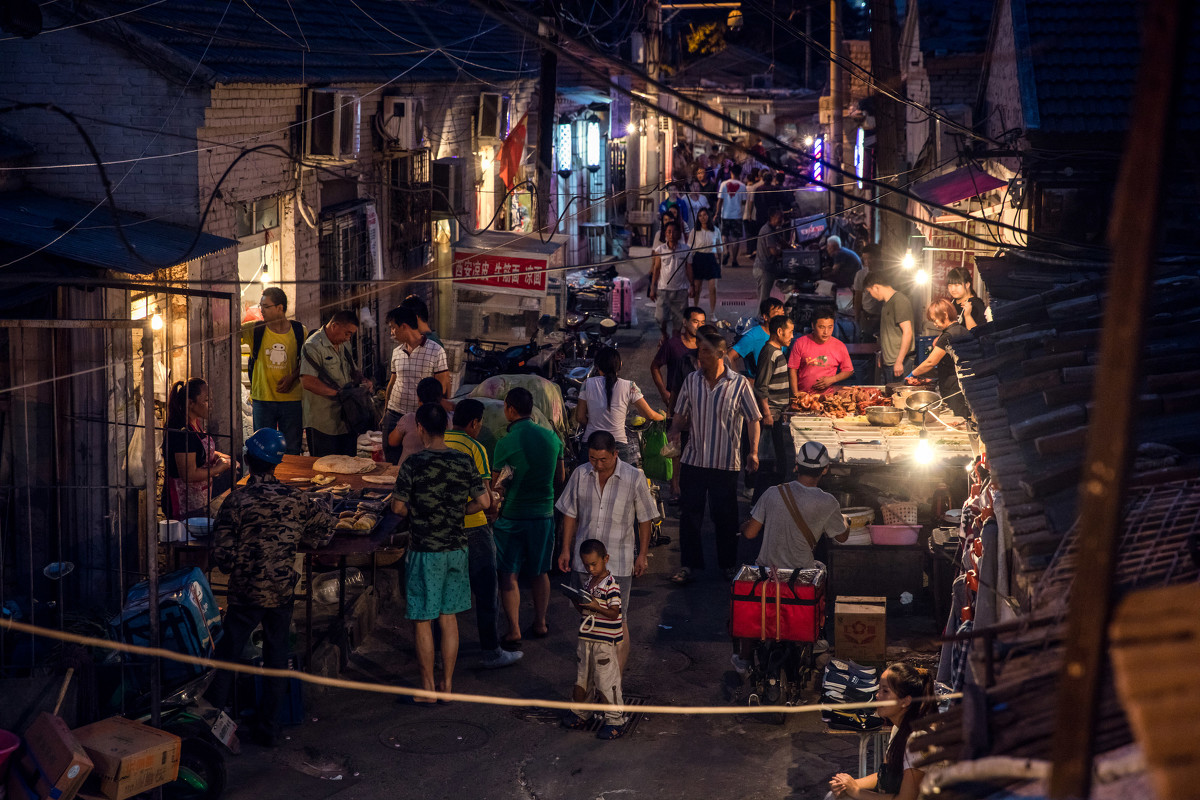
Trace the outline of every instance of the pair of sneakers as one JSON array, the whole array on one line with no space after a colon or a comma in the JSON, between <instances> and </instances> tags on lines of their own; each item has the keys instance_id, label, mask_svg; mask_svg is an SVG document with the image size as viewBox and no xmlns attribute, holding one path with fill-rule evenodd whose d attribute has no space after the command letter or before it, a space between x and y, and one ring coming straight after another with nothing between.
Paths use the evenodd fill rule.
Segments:
<instances>
[{"instance_id":1,"label":"pair of sneakers","mask_svg":"<svg viewBox=\"0 0 1200 800\"><path fill-rule=\"evenodd\" d=\"M879 688L879 674L877 669L860 665L852 661L833 658L827 663L823 678L823 689L825 694L833 698L844 698L853 691L856 695L867 694L873 695ZM843 702L850 702L847 698Z\"/></svg>"}]
</instances>

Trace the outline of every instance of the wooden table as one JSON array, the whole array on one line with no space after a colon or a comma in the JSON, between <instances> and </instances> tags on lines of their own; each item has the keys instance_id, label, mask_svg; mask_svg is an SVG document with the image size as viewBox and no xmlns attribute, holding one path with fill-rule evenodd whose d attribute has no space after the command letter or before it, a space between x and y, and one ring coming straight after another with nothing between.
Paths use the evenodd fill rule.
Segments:
<instances>
[{"instance_id":1,"label":"wooden table","mask_svg":"<svg viewBox=\"0 0 1200 800\"><path fill-rule=\"evenodd\" d=\"M338 531L326 545L316 548L299 547L304 557L305 582L306 586L305 615L308 654L311 656L313 645L312 629L313 605L312 564L315 556L331 556L338 558L339 586L338 620L344 619L345 611L347 557L354 555L370 555L372 559L372 584L375 579L376 557L379 551L386 547L403 550L404 546L396 546L392 541L401 519L388 508L372 534L368 536ZM309 478L317 474L312 465L319 459L309 456L284 455L282 462L275 468L275 476L284 484L304 490L315 490L323 488L292 479ZM390 492L391 486L368 483L362 480L362 474L381 474L391 466L381 462L373 473L354 474L322 473L334 477L335 481L325 486L349 484L348 494L364 490ZM345 496L334 494L335 502ZM244 477L240 484L246 483Z\"/></svg>"}]
</instances>

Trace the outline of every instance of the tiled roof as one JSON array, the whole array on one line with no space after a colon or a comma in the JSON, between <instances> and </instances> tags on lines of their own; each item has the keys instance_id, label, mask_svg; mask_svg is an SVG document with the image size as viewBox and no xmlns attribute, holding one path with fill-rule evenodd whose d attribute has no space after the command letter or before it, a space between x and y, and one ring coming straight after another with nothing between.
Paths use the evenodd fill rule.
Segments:
<instances>
[{"instance_id":1,"label":"tiled roof","mask_svg":"<svg viewBox=\"0 0 1200 800\"><path fill-rule=\"evenodd\" d=\"M976 667L983 664L985 651L995 637L994 684L984 692L972 688L973 699L919 725L919 763L966 760L987 755L1047 759L1054 733L1055 698L1066 630L1067 601L1075 583L1079 541L1090 532L1078 530L1078 488L1096 387L1099 338L1105 309L1122 314L1120 304L1108 301L1103 278L1064 263L1052 272L1059 283L1006 302L993 297L993 322L952 343L963 388L986 449L991 478L999 496L996 517L1001 530L999 540L1011 546L1010 585L1024 608L1018 620L988 630L976 628L971 657ZM1114 583L1119 594L1143 587L1195 582L1200 572L1187 553L1187 537L1200 529L1200 411L1200 340L1195 335L1200 299L1200 263L1160 265L1152 291L1140 362L1143 373L1134 441L1137 446L1119 536ZM1128 744L1132 737L1110 679L1106 678L1095 729L1096 752L1105 753ZM946 798L1009 796L989 784L963 784L943 794ZM980 264L990 287L1003 266Z\"/></svg>"},{"instance_id":2,"label":"tiled roof","mask_svg":"<svg viewBox=\"0 0 1200 800\"><path fill-rule=\"evenodd\" d=\"M223 3L206 0L173 0L148 4L140 0L89 0L83 15L91 19L121 14L111 23L165 49L186 70L197 67L196 78L212 83L304 83L471 80L500 84L536 75L538 51L531 40L523 40L463 0L259 0ZM129 47L138 48L137 40L128 40Z\"/></svg>"},{"instance_id":3,"label":"tiled roof","mask_svg":"<svg viewBox=\"0 0 1200 800\"><path fill-rule=\"evenodd\" d=\"M1025 35L1029 50L1017 56L1028 60L1032 70L1038 123L1029 127L1055 134L1122 132L1128 128L1138 65L1141 57L1141 34L1145 4L1129 0L1012 0L1014 24L1018 26L1018 42ZM1184 74L1185 88L1176 122L1185 130L1200 129L1200 32L1199 22L1195 23Z\"/></svg>"},{"instance_id":4,"label":"tiled roof","mask_svg":"<svg viewBox=\"0 0 1200 800\"><path fill-rule=\"evenodd\" d=\"M197 239L194 230L123 213L119 217L126 238L138 254L151 263L147 264L131 255L119 237L112 214L107 206L70 199L54 197L31 191L0 193L0 241L11 245L5 248L6 259L24 258L35 252L95 267L135 274L149 274L158 269L173 266L236 247L237 240L202 233Z\"/></svg>"}]
</instances>

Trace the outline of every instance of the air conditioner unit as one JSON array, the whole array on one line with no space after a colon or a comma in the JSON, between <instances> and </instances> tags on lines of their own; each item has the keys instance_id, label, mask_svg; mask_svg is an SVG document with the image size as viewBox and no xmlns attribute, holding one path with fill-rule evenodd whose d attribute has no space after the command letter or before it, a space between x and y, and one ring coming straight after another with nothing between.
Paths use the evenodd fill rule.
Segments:
<instances>
[{"instance_id":1,"label":"air conditioner unit","mask_svg":"<svg viewBox=\"0 0 1200 800\"><path fill-rule=\"evenodd\" d=\"M756 74L751 76L751 89L773 89L773 75L768 72L763 74Z\"/></svg>"},{"instance_id":2,"label":"air conditioner unit","mask_svg":"<svg viewBox=\"0 0 1200 800\"><path fill-rule=\"evenodd\" d=\"M966 135L960 128L935 118L934 125L936 140L936 159L939 164L960 152L964 146ZM970 106L963 104L955 104L942 109L944 117L968 129L972 128L972 116Z\"/></svg>"},{"instance_id":3,"label":"air conditioner unit","mask_svg":"<svg viewBox=\"0 0 1200 800\"><path fill-rule=\"evenodd\" d=\"M306 100L304 124L304 154L306 158L319 161L342 162L356 159L359 153L361 105L357 94L351 91L335 89L314 89L309 91Z\"/></svg>"},{"instance_id":4,"label":"air conditioner unit","mask_svg":"<svg viewBox=\"0 0 1200 800\"><path fill-rule=\"evenodd\" d=\"M386 96L382 99L377 118L377 129L383 139L385 149L413 150L420 148L423 131L423 122L421 118L421 102L415 98L407 97Z\"/></svg>"},{"instance_id":5,"label":"air conditioner unit","mask_svg":"<svg viewBox=\"0 0 1200 800\"><path fill-rule=\"evenodd\" d=\"M458 158L441 158L433 161L431 165L432 201L432 211L435 216L449 217L466 213L466 205L465 188L467 184L466 160Z\"/></svg>"},{"instance_id":6,"label":"air conditioner unit","mask_svg":"<svg viewBox=\"0 0 1200 800\"><path fill-rule=\"evenodd\" d=\"M482 139L501 140L508 134L510 98L497 93L481 93L479 103L477 118L477 138Z\"/></svg>"}]
</instances>

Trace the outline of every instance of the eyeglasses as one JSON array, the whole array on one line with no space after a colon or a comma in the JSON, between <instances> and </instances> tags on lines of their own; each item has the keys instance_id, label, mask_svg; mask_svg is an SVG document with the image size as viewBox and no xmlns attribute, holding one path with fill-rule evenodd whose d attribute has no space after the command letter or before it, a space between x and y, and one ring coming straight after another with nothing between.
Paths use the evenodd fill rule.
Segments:
<instances>
[{"instance_id":1,"label":"eyeglasses","mask_svg":"<svg viewBox=\"0 0 1200 800\"><path fill-rule=\"evenodd\" d=\"M280 304L264 304L260 303L259 306L260 310L265 310L270 309L275 307L279 307Z\"/></svg>"}]
</instances>

